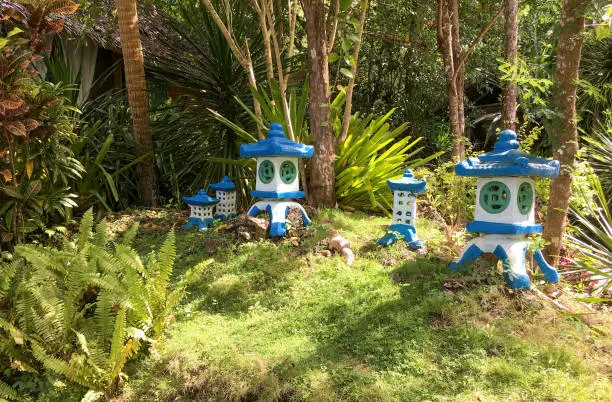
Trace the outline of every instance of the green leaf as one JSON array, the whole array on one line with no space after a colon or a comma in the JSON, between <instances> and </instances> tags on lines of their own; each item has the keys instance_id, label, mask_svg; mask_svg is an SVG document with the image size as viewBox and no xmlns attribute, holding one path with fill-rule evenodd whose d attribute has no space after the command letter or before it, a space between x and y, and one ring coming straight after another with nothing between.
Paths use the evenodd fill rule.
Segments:
<instances>
[{"instance_id":1,"label":"green leaf","mask_svg":"<svg viewBox=\"0 0 612 402\"><path fill-rule=\"evenodd\" d=\"M328 57L328 61L329 63L333 63L339 60L339 55L335 52L331 52Z\"/></svg>"},{"instance_id":2,"label":"green leaf","mask_svg":"<svg viewBox=\"0 0 612 402\"><path fill-rule=\"evenodd\" d=\"M18 34L24 31L17 27L15 27L10 31L8 32L7 37L8 38Z\"/></svg>"},{"instance_id":3,"label":"green leaf","mask_svg":"<svg viewBox=\"0 0 612 402\"><path fill-rule=\"evenodd\" d=\"M342 74L351 79L354 78L354 77L351 70L345 68L341 68L340 70Z\"/></svg>"},{"instance_id":4,"label":"green leaf","mask_svg":"<svg viewBox=\"0 0 612 402\"><path fill-rule=\"evenodd\" d=\"M346 11L351 6L352 2L352 0L340 0L340 8L342 11Z\"/></svg>"}]
</instances>

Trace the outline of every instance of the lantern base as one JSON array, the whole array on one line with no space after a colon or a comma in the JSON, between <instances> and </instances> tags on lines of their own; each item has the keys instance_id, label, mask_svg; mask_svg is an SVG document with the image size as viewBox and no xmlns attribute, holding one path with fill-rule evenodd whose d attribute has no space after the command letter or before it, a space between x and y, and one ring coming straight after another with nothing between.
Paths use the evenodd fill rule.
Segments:
<instances>
[{"instance_id":1,"label":"lantern base","mask_svg":"<svg viewBox=\"0 0 612 402\"><path fill-rule=\"evenodd\" d=\"M527 240L525 236L519 235L508 235L492 234L476 238L467 243L460 257L455 261L449 264L450 270L456 270L470 262L475 260L485 253L493 253L503 264L504 277L509 286L514 289L529 289L530 285L530 279L527 273L526 264ZM545 277L548 282L555 283L559 281L559 275L555 268L549 265L545 260L540 250L536 250L534 254L534 260L543 272Z\"/></svg>"},{"instance_id":2,"label":"lantern base","mask_svg":"<svg viewBox=\"0 0 612 402\"><path fill-rule=\"evenodd\" d=\"M411 225L402 224L390 225L387 233L379 240L379 244L384 246L388 246L392 244L401 239L402 239L412 248L422 248L423 244L418 238L416 233L416 229Z\"/></svg>"},{"instance_id":3,"label":"lantern base","mask_svg":"<svg viewBox=\"0 0 612 402\"><path fill-rule=\"evenodd\" d=\"M290 209L295 208L301 210L304 225L309 225L311 221L308 217L306 212L302 206L298 203L293 201L288 201L267 199L255 203L248 211L248 215L253 217L261 213L265 212L268 214L270 222L269 229L269 236L271 237L286 236L286 219Z\"/></svg>"},{"instance_id":4,"label":"lantern base","mask_svg":"<svg viewBox=\"0 0 612 402\"><path fill-rule=\"evenodd\" d=\"M213 219L209 218L203 220L199 218L191 217L190 217L188 221L181 229L183 230L187 230L195 226L195 228L196 226L198 231L206 231L208 227L213 225Z\"/></svg>"},{"instance_id":5,"label":"lantern base","mask_svg":"<svg viewBox=\"0 0 612 402\"><path fill-rule=\"evenodd\" d=\"M218 214L214 215L214 219L225 220L232 219L236 217L238 215L235 213L233 213L228 216L227 216L224 214Z\"/></svg>"}]
</instances>

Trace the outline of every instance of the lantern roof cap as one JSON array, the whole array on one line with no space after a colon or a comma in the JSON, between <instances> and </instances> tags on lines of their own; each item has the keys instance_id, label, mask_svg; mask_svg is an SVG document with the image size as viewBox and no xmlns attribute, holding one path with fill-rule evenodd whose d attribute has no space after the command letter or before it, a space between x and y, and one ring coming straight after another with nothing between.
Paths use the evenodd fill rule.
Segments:
<instances>
[{"instance_id":1,"label":"lantern roof cap","mask_svg":"<svg viewBox=\"0 0 612 402\"><path fill-rule=\"evenodd\" d=\"M427 190L426 186L427 182L415 179L411 169L407 169L404 173L402 178L394 180L387 180L388 185L392 191L403 191L410 192L416 194L425 192Z\"/></svg>"},{"instance_id":2,"label":"lantern roof cap","mask_svg":"<svg viewBox=\"0 0 612 402\"><path fill-rule=\"evenodd\" d=\"M210 189L214 190L227 191L235 190L236 188L235 184L234 184L228 176L224 176L222 180L220 182L212 184L209 185Z\"/></svg>"},{"instance_id":3,"label":"lantern roof cap","mask_svg":"<svg viewBox=\"0 0 612 402\"><path fill-rule=\"evenodd\" d=\"M492 151L481 155L475 158L472 157L460 162L455 165L455 173L459 176L534 176L554 178L559 175L560 166L559 161L540 158L523 152L518 150L520 144L517 140L517 136L515 132L511 130L505 130L500 133Z\"/></svg>"},{"instance_id":4,"label":"lantern roof cap","mask_svg":"<svg viewBox=\"0 0 612 402\"><path fill-rule=\"evenodd\" d=\"M213 205L219 203L219 200L213 197L208 196L205 190L201 188L195 196L187 197L181 197L185 202L190 205L202 206Z\"/></svg>"},{"instance_id":5,"label":"lantern roof cap","mask_svg":"<svg viewBox=\"0 0 612 402\"><path fill-rule=\"evenodd\" d=\"M286 138L282 125L277 123L272 123L269 130L268 137L257 142L248 144L244 144L240 146L240 157L282 156L299 157L311 158L314 152L314 147L310 145L301 144Z\"/></svg>"}]
</instances>

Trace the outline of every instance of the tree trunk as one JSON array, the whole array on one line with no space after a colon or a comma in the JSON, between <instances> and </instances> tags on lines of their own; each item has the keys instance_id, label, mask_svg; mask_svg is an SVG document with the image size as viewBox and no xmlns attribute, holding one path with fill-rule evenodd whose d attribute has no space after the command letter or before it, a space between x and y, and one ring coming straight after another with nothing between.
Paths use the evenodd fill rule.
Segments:
<instances>
[{"instance_id":1,"label":"tree trunk","mask_svg":"<svg viewBox=\"0 0 612 402\"><path fill-rule=\"evenodd\" d=\"M460 161L464 155L465 148L464 87L464 66L461 60L462 52L460 40L458 9L458 4L457 0L438 0L438 7L437 35L438 43L438 49L441 54L447 79L447 87L449 107L449 116L453 146L452 157L454 162Z\"/></svg>"},{"instance_id":2,"label":"tree trunk","mask_svg":"<svg viewBox=\"0 0 612 402\"><path fill-rule=\"evenodd\" d=\"M310 129L313 136L315 149L313 157L310 163L310 201L314 206L323 207L335 207L335 139L329 123L330 107L329 77L326 25L326 8L323 0L303 0L303 9L306 22L306 30L308 41L308 64L310 80L309 102L310 110Z\"/></svg>"},{"instance_id":3,"label":"tree trunk","mask_svg":"<svg viewBox=\"0 0 612 402\"><path fill-rule=\"evenodd\" d=\"M504 28L505 32L504 41L504 54L507 62L516 67L517 62L518 44L518 12L519 0L505 0L504 20ZM501 116L502 128L506 129L516 130L516 116L518 87L516 82L509 80L504 85L502 92Z\"/></svg>"},{"instance_id":4,"label":"tree trunk","mask_svg":"<svg viewBox=\"0 0 612 402\"><path fill-rule=\"evenodd\" d=\"M142 201L145 206L155 206L157 201L157 184L152 139L149 132L149 119L148 100L144 67L144 61L139 32L136 0L116 0L120 35L124 64L126 82L133 123L133 136L136 148L137 156L148 154L148 157L137 165L137 173Z\"/></svg>"},{"instance_id":5,"label":"tree trunk","mask_svg":"<svg viewBox=\"0 0 612 402\"><path fill-rule=\"evenodd\" d=\"M582 46L582 37L585 21L584 16L585 8L589 4L589 0L563 0L560 23L560 32L558 42L556 66L553 85L553 92L551 100L552 107L560 117L552 121L551 134L555 149L554 157L561 162L561 172L559 176L551 181L548 211L545 223L543 236L550 244L544 251L554 266L558 264L563 235L565 228L571 193L572 183L572 175L579 146L576 116L576 93Z\"/></svg>"}]
</instances>

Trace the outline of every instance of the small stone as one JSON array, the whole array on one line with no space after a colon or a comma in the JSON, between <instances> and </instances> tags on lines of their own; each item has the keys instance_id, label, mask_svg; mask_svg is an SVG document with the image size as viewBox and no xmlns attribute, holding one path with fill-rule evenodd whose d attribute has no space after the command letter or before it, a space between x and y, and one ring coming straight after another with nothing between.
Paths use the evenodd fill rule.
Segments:
<instances>
[{"instance_id":1,"label":"small stone","mask_svg":"<svg viewBox=\"0 0 612 402\"><path fill-rule=\"evenodd\" d=\"M249 241L250 239L251 241L251 237L250 233L246 232L239 232L239 235L245 238L245 240Z\"/></svg>"},{"instance_id":2,"label":"small stone","mask_svg":"<svg viewBox=\"0 0 612 402\"><path fill-rule=\"evenodd\" d=\"M321 250L320 253L321 255L326 257L330 257L332 256L332 252L329 250Z\"/></svg>"}]
</instances>

